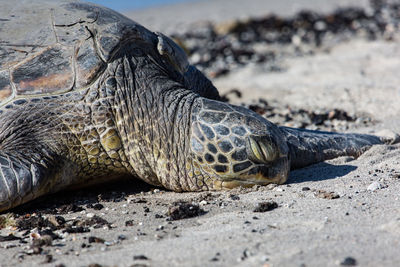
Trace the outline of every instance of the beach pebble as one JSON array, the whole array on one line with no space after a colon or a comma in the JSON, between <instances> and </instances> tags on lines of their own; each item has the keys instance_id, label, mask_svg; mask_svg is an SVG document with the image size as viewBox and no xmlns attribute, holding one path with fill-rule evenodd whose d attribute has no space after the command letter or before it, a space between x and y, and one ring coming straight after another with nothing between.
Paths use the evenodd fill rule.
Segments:
<instances>
[{"instance_id":1,"label":"beach pebble","mask_svg":"<svg viewBox=\"0 0 400 267\"><path fill-rule=\"evenodd\" d=\"M133 255L133 260L149 260L147 259L149 258L144 255L135 255L134 257Z\"/></svg>"},{"instance_id":2,"label":"beach pebble","mask_svg":"<svg viewBox=\"0 0 400 267\"><path fill-rule=\"evenodd\" d=\"M270 211L274 209L278 208L278 204L277 203L273 201L268 201L270 202L263 202L257 203L256 207L253 210L253 212L265 212Z\"/></svg>"},{"instance_id":3,"label":"beach pebble","mask_svg":"<svg viewBox=\"0 0 400 267\"><path fill-rule=\"evenodd\" d=\"M357 264L357 263L356 259L355 259L351 257L347 257L339 264L342 266L356 266Z\"/></svg>"},{"instance_id":4,"label":"beach pebble","mask_svg":"<svg viewBox=\"0 0 400 267\"><path fill-rule=\"evenodd\" d=\"M272 190L278 192L282 192L285 190L283 188L277 187Z\"/></svg>"},{"instance_id":5,"label":"beach pebble","mask_svg":"<svg viewBox=\"0 0 400 267\"><path fill-rule=\"evenodd\" d=\"M202 206L203 206L208 204L209 203L205 200L203 200L198 203Z\"/></svg>"},{"instance_id":6,"label":"beach pebble","mask_svg":"<svg viewBox=\"0 0 400 267\"><path fill-rule=\"evenodd\" d=\"M382 185L378 182L376 181L372 183L368 186L367 190L370 191L375 191L382 188Z\"/></svg>"}]
</instances>

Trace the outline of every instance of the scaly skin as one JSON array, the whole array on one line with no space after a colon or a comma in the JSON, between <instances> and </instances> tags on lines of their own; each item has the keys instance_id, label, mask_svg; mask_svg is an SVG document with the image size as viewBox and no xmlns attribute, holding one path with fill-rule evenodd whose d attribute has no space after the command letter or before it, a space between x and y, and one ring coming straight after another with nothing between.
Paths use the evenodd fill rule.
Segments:
<instances>
[{"instance_id":1,"label":"scaly skin","mask_svg":"<svg viewBox=\"0 0 400 267\"><path fill-rule=\"evenodd\" d=\"M190 66L184 53L172 40L160 34L153 33L117 13L89 4L67 2L55 7L53 1L41 0L31 4L40 10L30 15L35 16L41 12L55 12L65 20L70 16L81 16L77 22L56 23L56 16L51 15L52 27L46 24L47 20L41 21L45 39L31 40L43 43L48 40L48 47L34 45L30 57L24 58L10 50L8 61L0 62L0 211L9 209L45 194L72 187L86 186L127 175L179 192L184 191L218 190L257 184L284 183L287 179L290 168L297 168L342 155L358 156L372 145L382 143L378 137L364 135L333 134L278 127L250 110L220 102L218 91L206 77L194 67ZM7 23L5 29L13 28L16 24ZM24 18L26 11L22 9L19 17ZM25 38L23 34L14 38ZM4 6L5 10L14 6Z\"/></svg>"}]
</instances>

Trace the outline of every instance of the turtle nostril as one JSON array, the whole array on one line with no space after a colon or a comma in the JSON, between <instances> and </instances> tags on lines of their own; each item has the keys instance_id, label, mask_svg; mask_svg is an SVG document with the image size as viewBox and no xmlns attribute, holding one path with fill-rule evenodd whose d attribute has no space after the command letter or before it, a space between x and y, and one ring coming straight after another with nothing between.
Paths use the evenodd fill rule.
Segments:
<instances>
[{"instance_id":1,"label":"turtle nostril","mask_svg":"<svg viewBox=\"0 0 400 267\"><path fill-rule=\"evenodd\" d=\"M251 136L247 138L247 149L249 158L253 161L259 163L269 163L275 161L278 157L279 153L277 147L271 142L268 141L266 137L264 138L260 136Z\"/></svg>"}]
</instances>

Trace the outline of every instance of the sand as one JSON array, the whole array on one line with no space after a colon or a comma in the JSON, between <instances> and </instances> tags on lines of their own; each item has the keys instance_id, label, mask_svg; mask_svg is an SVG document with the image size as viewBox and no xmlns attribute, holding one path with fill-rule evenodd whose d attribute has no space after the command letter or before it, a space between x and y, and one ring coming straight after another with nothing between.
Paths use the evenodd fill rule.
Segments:
<instances>
[{"instance_id":1,"label":"sand","mask_svg":"<svg viewBox=\"0 0 400 267\"><path fill-rule=\"evenodd\" d=\"M400 182L400 144L375 146L358 158L342 157L291 172L288 183L284 185L263 187L249 190L234 190L230 192L196 193L177 193L160 190L141 184L139 188L129 182L115 189L117 196L123 196L120 202L101 200L102 210L87 209L84 196L78 202L85 210L62 215L68 220L85 219L96 214L111 223L110 229L91 229L90 233L76 234L64 234L63 239L53 240L53 247L43 247L53 258L49 266L60 264L67 266L87 266L95 263L105 266L129 266L142 263L146 266L338 266L342 263L355 263L359 266L397 266L400 261L400 202L399 198ZM250 102L261 97L270 101L302 108L341 108L350 114L369 113L378 123L348 130L365 133L376 133L383 129L400 133L400 74L400 40L385 41L381 39L373 41L360 38L333 45L327 49L318 50L312 55L285 59L280 63L285 69L281 72L267 72L260 66L245 66L213 81L222 93L237 87L243 94L243 98L236 102ZM136 20L151 28L168 32L181 19L188 23L206 19L221 22L246 15L258 16L271 11L287 16L302 6L326 13L339 5L344 6L355 1L299 1L297 5L286 6L287 1L249 1L248 5L236 0L214 0L190 4L185 4L126 13ZM28 244L20 246L17 241L0 243L0 266L33 266L46 260L46 255L26 255L20 260L21 253ZM198 204L206 213L200 216L176 221L167 221L165 214L174 201L188 201ZM262 213L253 211L257 204L266 201L275 201L279 208ZM104 239L107 243L88 243L88 236L94 236ZM95 189L93 194L106 193L110 188ZM13 229L2 229L0 233L5 236ZM357 5L366 6L366 1L357 1ZM127 220L132 220L132 226L126 227ZM177 9L182 16L173 15ZM56 194L53 198L64 197Z\"/></svg>"}]
</instances>

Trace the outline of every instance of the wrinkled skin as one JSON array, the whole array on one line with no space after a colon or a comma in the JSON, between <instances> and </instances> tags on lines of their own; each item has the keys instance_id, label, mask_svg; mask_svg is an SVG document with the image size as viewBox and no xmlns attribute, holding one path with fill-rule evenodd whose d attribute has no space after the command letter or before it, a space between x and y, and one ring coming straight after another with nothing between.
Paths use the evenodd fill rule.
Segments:
<instances>
[{"instance_id":1,"label":"wrinkled skin","mask_svg":"<svg viewBox=\"0 0 400 267\"><path fill-rule=\"evenodd\" d=\"M45 194L67 188L90 185L128 175L178 192L185 191L217 190L257 184L284 183L287 179L290 168L297 168L342 155L358 156L371 145L382 143L377 137L365 135L352 135L325 133L278 127L250 110L220 102L218 91L206 77L188 62L184 51L166 36L153 32L113 11L93 5L78 2L30 1L21 0L16 3L2 2L0 33L0 51L4 51L0 65L0 211L9 209Z\"/></svg>"}]
</instances>

